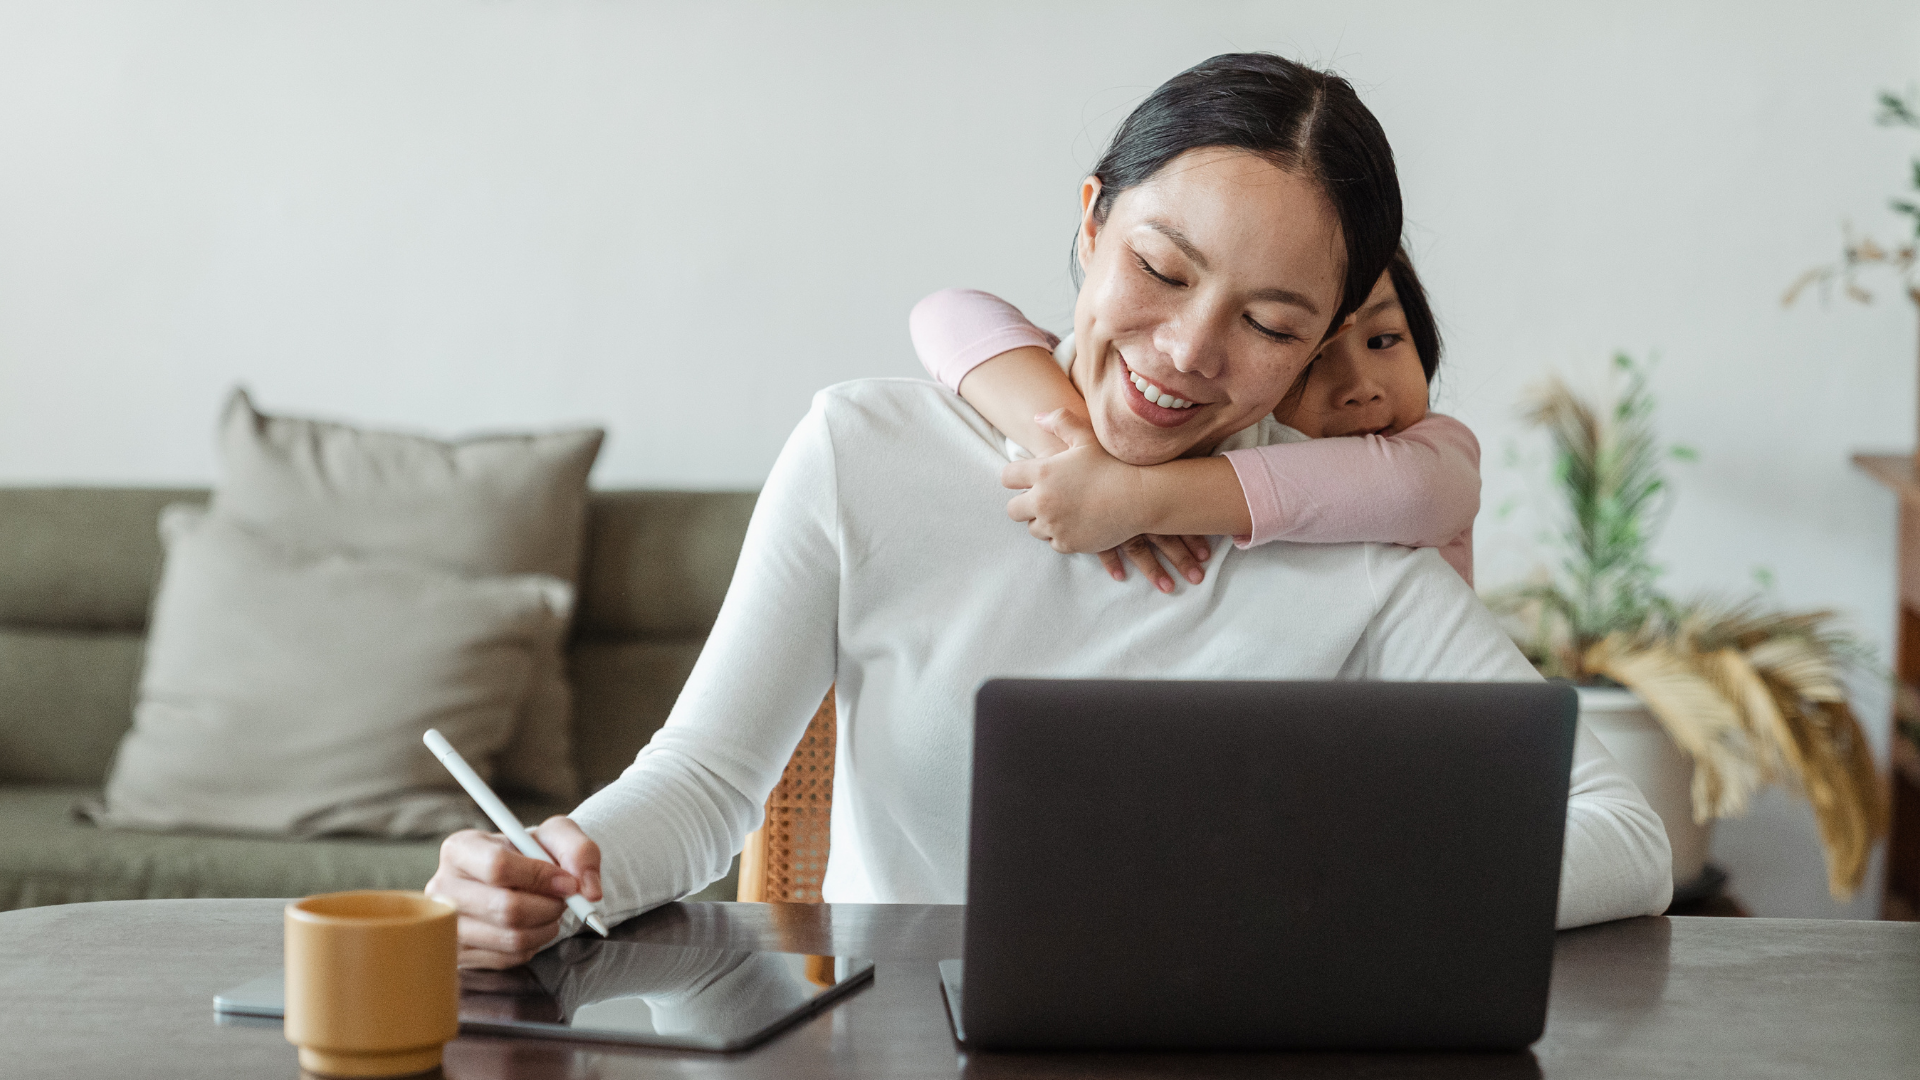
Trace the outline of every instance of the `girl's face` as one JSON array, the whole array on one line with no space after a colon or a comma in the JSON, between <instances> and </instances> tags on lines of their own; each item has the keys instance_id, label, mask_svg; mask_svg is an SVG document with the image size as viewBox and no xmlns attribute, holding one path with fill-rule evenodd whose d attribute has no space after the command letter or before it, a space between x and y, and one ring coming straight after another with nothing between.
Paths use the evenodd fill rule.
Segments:
<instances>
[{"instance_id":1,"label":"girl's face","mask_svg":"<svg viewBox=\"0 0 1920 1080\"><path fill-rule=\"evenodd\" d=\"M1276 420L1314 438L1366 435L1394 436L1426 417L1429 385L1388 273L1383 273L1352 324L1327 343L1300 381L1273 412Z\"/></svg>"},{"instance_id":2,"label":"girl's face","mask_svg":"<svg viewBox=\"0 0 1920 1080\"><path fill-rule=\"evenodd\" d=\"M1146 182L1116 196L1104 224L1092 217L1100 182L1090 178L1082 189L1083 219L1077 250L1086 275L1075 312L1076 352L1070 375L1088 403L1092 425L1103 448L1123 461L1143 466L1210 452L1223 440L1273 410L1322 342L1341 296L1345 248L1338 219L1317 183L1242 151L1210 148L1183 153Z\"/></svg>"}]
</instances>

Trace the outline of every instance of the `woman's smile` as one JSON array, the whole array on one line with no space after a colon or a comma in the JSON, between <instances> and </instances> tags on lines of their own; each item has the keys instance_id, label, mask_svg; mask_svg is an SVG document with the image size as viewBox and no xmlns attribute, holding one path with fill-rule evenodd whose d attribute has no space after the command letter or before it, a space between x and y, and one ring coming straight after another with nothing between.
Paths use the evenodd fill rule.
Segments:
<instances>
[{"instance_id":1,"label":"woman's smile","mask_svg":"<svg viewBox=\"0 0 1920 1080\"><path fill-rule=\"evenodd\" d=\"M1135 371L1122 359L1119 369L1125 384L1126 400L1134 413L1156 426L1166 428L1176 427L1194 418L1201 410L1198 403L1187 400L1171 393L1167 389Z\"/></svg>"}]
</instances>

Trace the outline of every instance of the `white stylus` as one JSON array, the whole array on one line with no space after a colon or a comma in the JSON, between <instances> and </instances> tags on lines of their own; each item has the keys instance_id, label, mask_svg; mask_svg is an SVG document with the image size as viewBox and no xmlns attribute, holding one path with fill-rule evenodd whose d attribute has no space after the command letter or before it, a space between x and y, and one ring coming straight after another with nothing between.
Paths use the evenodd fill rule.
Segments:
<instances>
[{"instance_id":1,"label":"white stylus","mask_svg":"<svg viewBox=\"0 0 1920 1080\"><path fill-rule=\"evenodd\" d=\"M423 735L423 742L515 847L528 856L556 866L555 860L525 829L509 809L448 741L435 729L429 728ZM576 892L566 898L567 907L588 926L605 938L609 932L595 906Z\"/></svg>"}]
</instances>

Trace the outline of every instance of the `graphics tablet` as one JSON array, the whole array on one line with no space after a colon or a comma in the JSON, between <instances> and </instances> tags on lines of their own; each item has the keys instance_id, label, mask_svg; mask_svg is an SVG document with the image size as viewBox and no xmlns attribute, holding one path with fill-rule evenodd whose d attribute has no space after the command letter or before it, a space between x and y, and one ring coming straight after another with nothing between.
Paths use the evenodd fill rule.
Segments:
<instances>
[{"instance_id":1,"label":"graphics tablet","mask_svg":"<svg viewBox=\"0 0 1920 1080\"><path fill-rule=\"evenodd\" d=\"M873 979L873 963L864 959L650 944L576 938L552 947L523 967L504 972L463 971L459 1015L462 1032L609 1042L710 1051L735 1051L749 1048L839 1000ZM284 974L278 970L215 996L215 1011L223 1017L282 1018Z\"/></svg>"}]
</instances>

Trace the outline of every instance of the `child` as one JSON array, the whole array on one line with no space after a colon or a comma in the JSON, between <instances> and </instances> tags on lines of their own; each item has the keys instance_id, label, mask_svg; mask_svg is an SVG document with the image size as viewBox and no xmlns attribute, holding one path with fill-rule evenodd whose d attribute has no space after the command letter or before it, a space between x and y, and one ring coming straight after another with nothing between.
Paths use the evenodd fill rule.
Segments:
<instances>
[{"instance_id":1,"label":"child","mask_svg":"<svg viewBox=\"0 0 1920 1080\"><path fill-rule=\"evenodd\" d=\"M1116 546L1131 536L1126 555L1165 593L1175 586L1152 553L1157 548L1190 582L1199 583L1209 535L1230 534L1241 548L1274 540L1324 543L1370 541L1433 547L1472 584L1472 524L1479 502L1478 443L1458 420L1428 412L1428 389L1440 358L1440 338L1423 290L1402 247L1349 326L1328 341L1272 416L1304 440L1143 467L1128 465L1103 454L1079 455L1068 468L1050 467L1043 481L1018 464L1008 467L1008 486L1047 485L1045 533L1059 551L1098 551L1116 580L1126 576ZM1038 456L1066 450L1064 431L1086 425L1086 406L1050 352L1059 340L1033 326L1014 307L984 292L952 289L933 294L917 304L909 321L917 353L931 374L961 395L995 426ZM1040 516L1024 494L1010 508L1024 521Z\"/></svg>"}]
</instances>

